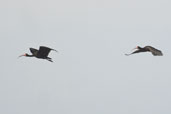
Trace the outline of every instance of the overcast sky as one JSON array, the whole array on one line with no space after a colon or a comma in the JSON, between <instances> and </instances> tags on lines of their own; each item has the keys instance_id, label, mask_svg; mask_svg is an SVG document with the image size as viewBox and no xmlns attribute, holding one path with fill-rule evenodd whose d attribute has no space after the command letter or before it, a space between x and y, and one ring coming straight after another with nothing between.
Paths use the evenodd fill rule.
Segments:
<instances>
[{"instance_id":1,"label":"overcast sky","mask_svg":"<svg viewBox=\"0 0 171 114\"><path fill-rule=\"evenodd\" d=\"M0 21L0 49L1 53L0 66L0 113L3 114L171 114L171 44L171 6L171 0L4 0L0 2L0 12L1 16ZM41 59L21 57L17 58L21 54L30 53L29 47L38 48L43 45L56 49L60 53L52 52L48 55L53 59L54 63ZM160 57L156 57L149 53L142 53L129 56L123 55L130 52L136 45L143 46L150 45L163 51L164 56Z\"/></svg>"}]
</instances>

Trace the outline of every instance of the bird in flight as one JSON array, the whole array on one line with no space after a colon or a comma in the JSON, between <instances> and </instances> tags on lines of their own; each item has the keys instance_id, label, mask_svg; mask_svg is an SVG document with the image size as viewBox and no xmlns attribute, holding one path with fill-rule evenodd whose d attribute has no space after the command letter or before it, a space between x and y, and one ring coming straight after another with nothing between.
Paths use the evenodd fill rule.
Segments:
<instances>
[{"instance_id":1,"label":"bird in flight","mask_svg":"<svg viewBox=\"0 0 171 114\"><path fill-rule=\"evenodd\" d=\"M138 46L135 48L133 49L137 49L137 50L129 54L124 54L128 56L136 53L145 52L150 52L155 56L162 56L163 55L162 51L159 50L151 46L146 46L142 48L143 47Z\"/></svg>"},{"instance_id":2,"label":"bird in flight","mask_svg":"<svg viewBox=\"0 0 171 114\"><path fill-rule=\"evenodd\" d=\"M49 52L52 50L58 52L57 50L49 48L50 47L41 46L40 45L39 50L32 48L30 48L30 53L31 51L32 55L30 55L26 53L18 57L26 56L24 57L35 57L41 59L45 59L51 62L53 62L52 59L53 58L48 57Z\"/></svg>"}]
</instances>

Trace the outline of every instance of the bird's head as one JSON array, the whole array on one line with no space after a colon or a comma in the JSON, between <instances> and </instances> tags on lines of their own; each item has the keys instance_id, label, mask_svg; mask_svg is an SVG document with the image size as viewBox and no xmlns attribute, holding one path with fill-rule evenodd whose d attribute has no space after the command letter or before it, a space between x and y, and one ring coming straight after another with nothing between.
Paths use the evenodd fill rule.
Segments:
<instances>
[{"instance_id":1,"label":"bird's head","mask_svg":"<svg viewBox=\"0 0 171 114\"><path fill-rule=\"evenodd\" d=\"M140 49L140 46L135 46L137 47L133 48L133 50L136 49Z\"/></svg>"}]
</instances>

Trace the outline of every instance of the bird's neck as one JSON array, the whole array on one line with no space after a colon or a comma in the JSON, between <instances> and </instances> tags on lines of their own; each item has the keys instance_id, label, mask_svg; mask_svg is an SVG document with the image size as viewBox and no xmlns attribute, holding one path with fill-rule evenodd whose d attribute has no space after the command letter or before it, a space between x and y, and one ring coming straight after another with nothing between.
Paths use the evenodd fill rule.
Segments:
<instances>
[{"instance_id":1,"label":"bird's neck","mask_svg":"<svg viewBox=\"0 0 171 114\"><path fill-rule=\"evenodd\" d=\"M144 48L138 47L138 49L142 49Z\"/></svg>"},{"instance_id":2,"label":"bird's neck","mask_svg":"<svg viewBox=\"0 0 171 114\"><path fill-rule=\"evenodd\" d=\"M26 54L26 57L35 57L32 55Z\"/></svg>"}]
</instances>

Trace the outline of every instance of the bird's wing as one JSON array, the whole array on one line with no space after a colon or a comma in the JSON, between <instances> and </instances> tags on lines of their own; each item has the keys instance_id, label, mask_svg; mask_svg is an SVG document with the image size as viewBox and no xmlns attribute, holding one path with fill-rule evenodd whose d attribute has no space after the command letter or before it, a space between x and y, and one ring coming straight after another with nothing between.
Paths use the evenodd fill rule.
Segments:
<instances>
[{"instance_id":1,"label":"bird's wing","mask_svg":"<svg viewBox=\"0 0 171 114\"><path fill-rule=\"evenodd\" d=\"M30 48L30 52L34 55L36 55L38 51L39 50L32 48Z\"/></svg>"},{"instance_id":2,"label":"bird's wing","mask_svg":"<svg viewBox=\"0 0 171 114\"><path fill-rule=\"evenodd\" d=\"M163 54L161 53L163 52L151 46L145 46L147 47L143 47L149 50L154 56L162 56Z\"/></svg>"},{"instance_id":3,"label":"bird's wing","mask_svg":"<svg viewBox=\"0 0 171 114\"><path fill-rule=\"evenodd\" d=\"M47 57L49 53L52 49L44 46L40 46L38 53L38 55L43 57Z\"/></svg>"}]
</instances>

